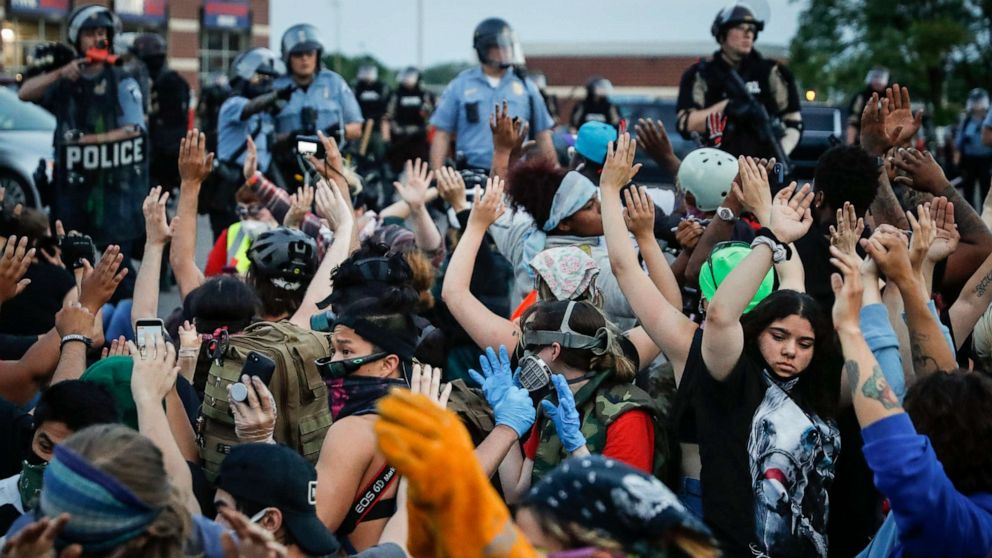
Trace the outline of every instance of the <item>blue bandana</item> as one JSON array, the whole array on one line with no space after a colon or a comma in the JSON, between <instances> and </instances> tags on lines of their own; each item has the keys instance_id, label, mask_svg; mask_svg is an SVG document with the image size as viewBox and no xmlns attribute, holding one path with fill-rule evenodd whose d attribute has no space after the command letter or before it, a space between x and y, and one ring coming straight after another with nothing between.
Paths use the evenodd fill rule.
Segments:
<instances>
[{"instance_id":1,"label":"blue bandana","mask_svg":"<svg viewBox=\"0 0 992 558\"><path fill-rule=\"evenodd\" d=\"M530 277L534 277L534 271L529 264L535 256L544 250L548 233L558 227L561 221L576 213L591 199L598 194L596 185L583 175L575 171L570 171L561 182L554 196L549 216L541 230L535 226L525 235L523 249L523 257L520 264L527 272Z\"/></svg>"},{"instance_id":2,"label":"blue bandana","mask_svg":"<svg viewBox=\"0 0 992 558\"><path fill-rule=\"evenodd\" d=\"M53 458L46 469L39 507L41 515L52 518L64 513L70 514L70 519L60 534L56 546L60 548L73 544L81 544L85 553L101 552L110 549L143 533L149 524L157 518L161 510L152 508L143 502L118 480L95 467L79 455L61 446L56 446Z\"/></svg>"}]
</instances>

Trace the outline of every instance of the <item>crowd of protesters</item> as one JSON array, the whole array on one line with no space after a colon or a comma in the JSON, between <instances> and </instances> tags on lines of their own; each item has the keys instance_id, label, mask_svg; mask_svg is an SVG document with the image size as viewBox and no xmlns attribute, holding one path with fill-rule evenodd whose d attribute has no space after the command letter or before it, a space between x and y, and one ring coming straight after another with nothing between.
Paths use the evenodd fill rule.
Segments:
<instances>
[{"instance_id":1,"label":"crowd of protesters","mask_svg":"<svg viewBox=\"0 0 992 558\"><path fill-rule=\"evenodd\" d=\"M820 156L812 184L783 183L775 154L789 154L802 130L795 87L789 70L752 50L762 24L745 5L721 10L712 28L721 50L685 72L677 129L707 145L679 160L661 121L639 120L629 133L613 107L595 108L610 93L607 80L590 80L588 104L572 119L577 133L569 161L558 161L549 131L553 122L541 90L519 67L519 47L506 21L486 19L473 37L480 65L460 74L433 105L407 69L398 101L377 85L374 67L363 68L358 98L340 76L322 67L320 37L309 24L290 28L279 55L263 48L246 51L232 67L235 90L220 109L216 130L185 132L174 167L179 183L144 189L133 207L137 159L97 169L62 168L57 197L75 184L81 191L44 212L19 206L2 214L0 259L0 555L12 558L79 557L443 556L447 557L990 556L992 545L992 234L975 208L990 179L976 171L962 196L930 153L911 147L921 123L904 86L879 87L864 94L849 140ZM77 90L93 103L94 81L109 80L123 109L97 127L82 107L61 108L56 146L71 165L73 150L114 145L121 156L145 135L139 87L115 67L89 60L40 74L24 85L21 96L53 107ZM411 157L394 166L400 178L389 188L371 193L345 144L398 141ZM69 42L88 57L115 33L112 11L86 6L77 10ZM676 176L674 210L665 213L638 179L640 151ZM177 309L159 301L171 275L181 298ZM205 262L197 262L197 239L208 234L214 246ZM717 89L744 76L749 95ZM964 127L965 147L985 134ZM437 132L428 145L424 108Z\"/></svg>"}]
</instances>

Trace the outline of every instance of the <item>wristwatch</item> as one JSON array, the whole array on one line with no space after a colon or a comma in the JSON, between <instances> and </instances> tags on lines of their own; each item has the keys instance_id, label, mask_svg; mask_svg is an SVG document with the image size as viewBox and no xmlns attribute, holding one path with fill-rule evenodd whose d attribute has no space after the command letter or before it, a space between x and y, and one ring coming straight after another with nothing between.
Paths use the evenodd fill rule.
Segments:
<instances>
[{"instance_id":1,"label":"wristwatch","mask_svg":"<svg viewBox=\"0 0 992 558\"><path fill-rule=\"evenodd\" d=\"M717 217L724 221L729 222L735 222L737 218L733 211L729 208L724 206L719 206L716 211Z\"/></svg>"}]
</instances>

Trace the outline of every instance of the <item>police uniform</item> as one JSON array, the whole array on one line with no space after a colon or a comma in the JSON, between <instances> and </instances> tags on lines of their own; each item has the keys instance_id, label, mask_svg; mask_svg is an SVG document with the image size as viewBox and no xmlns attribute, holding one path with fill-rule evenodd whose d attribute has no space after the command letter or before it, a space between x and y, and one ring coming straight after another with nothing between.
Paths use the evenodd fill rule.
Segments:
<instances>
[{"instance_id":1,"label":"police uniform","mask_svg":"<svg viewBox=\"0 0 992 558\"><path fill-rule=\"evenodd\" d=\"M284 134L296 132L307 132L314 133L318 130L326 132L333 127L362 122L363 118L359 105L351 89L341 76L327 69L321 69L307 87L298 87L293 91L289 100L276 116L275 129L278 134ZM285 74L275 81L273 87L277 89L293 85L293 77ZM303 119L309 111L304 109L310 109L315 112L313 122L304 123Z\"/></svg>"},{"instance_id":2,"label":"police uniform","mask_svg":"<svg viewBox=\"0 0 992 558\"><path fill-rule=\"evenodd\" d=\"M435 96L430 92L422 89L418 83L414 88L408 88L400 85L389 98L386 110L386 118L390 121L392 143L387 157L394 172L400 172L406 160L420 158L427 161L429 154L429 145L427 141L427 127L429 115L433 112L436 101Z\"/></svg>"},{"instance_id":3,"label":"police uniform","mask_svg":"<svg viewBox=\"0 0 992 558\"><path fill-rule=\"evenodd\" d=\"M240 169L243 165L246 154L245 144L247 136L251 135L256 146L258 167L263 173L268 170L271 159L268 141L275 126L271 114L267 111L256 112L243 121L241 117L243 110L249 99L242 96L234 96L227 99L221 106L218 117L218 142L217 153L218 159L222 162L234 165Z\"/></svg>"},{"instance_id":4,"label":"police uniform","mask_svg":"<svg viewBox=\"0 0 992 558\"><path fill-rule=\"evenodd\" d=\"M617 106L605 98L599 99L592 99L588 98L581 103L576 105L571 116L570 121L571 126L577 129L587 122L600 122L608 124L615 127L618 126L621 119Z\"/></svg>"},{"instance_id":5,"label":"police uniform","mask_svg":"<svg viewBox=\"0 0 992 558\"><path fill-rule=\"evenodd\" d=\"M519 78L511 67L494 87L479 66L462 71L447 87L430 122L439 129L456 135L456 151L464 153L467 166L472 168L489 169L492 161L493 143L489 120L495 105L507 100L510 115L529 121L531 136L550 129L554 124L538 88L531 80Z\"/></svg>"},{"instance_id":6,"label":"police uniform","mask_svg":"<svg viewBox=\"0 0 992 558\"><path fill-rule=\"evenodd\" d=\"M764 106L774 127L781 131L786 127L801 129L801 121L787 121L783 118L791 113L798 115L800 109L799 94L792 74L787 67L773 60L765 58L753 49L735 69L753 97ZM731 67L723 57L721 51L717 51L711 59L698 62L685 71L681 79L676 111L681 115L685 111L705 109L729 97L726 81ZM720 149L735 155L748 155L758 157L773 157L775 153L772 144L761 139L763 132L750 122L735 121L729 114ZM678 129L684 138L690 139L691 135L683 124Z\"/></svg>"},{"instance_id":7,"label":"police uniform","mask_svg":"<svg viewBox=\"0 0 992 558\"><path fill-rule=\"evenodd\" d=\"M119 243L139 237L145 231L141 206L149 188L148 169L148 140L143 133L135 138L106 144L78 145L73 136L105 133L124 128L136 128L144 131L144 104L138 83L121 69L104 64L104 69L95 76L82 76L76 80L58 79L45 93L40 104L56 116L54 142L58 159L54 172L53 217L62 220L66 227L91 235L97 244Z\"/></svg>"},{"instance_id":8,"label":"police uniform","mask_svg":"<svg viewBox=\"0 0 992 558\"><path fill-rule=\"evenodd\" d=\"M355 83L353 90L359 105L361 112L365 119L370 119L377 122L381 120L386 113L387 104L390 93L388 86L377 80L372 82L359 81Z\"/></svg>"},{"instance_id":9,"label":"police uniform","mask_svg":"<svg viewBox=\"0 0 992 558\"><path fill-rule=\"evenodd\" d=\"M168 68L163 68L152 82L148 118L149 136L152 149L151 175L155 183L170 187L178 187L180 180L177 164L181 139L185 136L189 118L190 88L185 79L177 72Z\"/></svg>"}]
</instances>

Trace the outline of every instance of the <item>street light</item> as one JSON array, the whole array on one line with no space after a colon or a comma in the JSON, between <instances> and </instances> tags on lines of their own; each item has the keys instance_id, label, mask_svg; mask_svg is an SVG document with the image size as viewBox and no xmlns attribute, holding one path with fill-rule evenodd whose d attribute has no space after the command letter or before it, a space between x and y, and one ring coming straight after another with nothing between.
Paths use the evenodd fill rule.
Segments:
<instances>
[{"instance_id":1,"label":"street light","mask_svg":"<svg viewBox=\"0 0 992 558\"><path fill-rule=\"evenodd\" d=\"M806 101L810 102L814 102L816 99L816 91L811 89L805 91L805 97Z\"/></svg>"}]
</instances>

